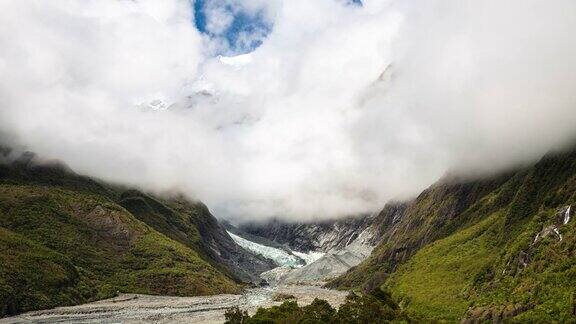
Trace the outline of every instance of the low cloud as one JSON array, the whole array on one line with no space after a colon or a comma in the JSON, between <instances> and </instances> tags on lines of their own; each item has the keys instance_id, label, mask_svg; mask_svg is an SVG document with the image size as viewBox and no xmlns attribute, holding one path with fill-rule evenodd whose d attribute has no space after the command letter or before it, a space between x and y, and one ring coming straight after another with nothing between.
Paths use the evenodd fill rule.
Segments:
<instances>
[{"instance_id":1,"label":"low cloud","mask_svg":"<svg viewBox=\"0 0 576 324\"><path fill-rule=\"evenodd\" d=\"M5 1L0 3L0 129L11 143L21 144L47 158L59 158L79 172L152 190L178 190L207 203L217 216L243 221L276 217L302 220L375 212L388 200L413 196L447 172L482 174L533 161L548 151L571 143L576 133L576 40L571 33L576 30L575 1L393 1L365 0L361 6L338 0L244 1L236 4L265 15L273 27L260 46L248 55L234 58L217 58L211 54L222 42L199 33L193 24L193 8L189 1ZM206 17L215 31L226 27L226 20ZM224 12L211 7L216 16Z\"/></svg>"}]
</instances>

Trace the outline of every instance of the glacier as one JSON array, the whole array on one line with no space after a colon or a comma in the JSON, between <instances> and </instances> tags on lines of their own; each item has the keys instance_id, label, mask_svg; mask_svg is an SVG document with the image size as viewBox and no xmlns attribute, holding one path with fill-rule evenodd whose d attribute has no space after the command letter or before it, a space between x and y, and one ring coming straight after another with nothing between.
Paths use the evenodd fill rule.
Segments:
<instances>
[{"instance_id":1,"label":"glacier","mask_svg":"<svg viewBox=\"0 0 576 324\"><path fill-rule=\"evenodd\" d=\"M293 268L300 267L306 263L305 259L278 248L271 247L250 241L232 233L228 231L228 233L235 242L243 248L257 254L261 255L266 258L270 259L280 266L285 266Z\"/></svg>"},{"instance_id":2,"label":"glacier","mask_svg":"<svg viewBox=\"0 0 576 324\"><path fill-rule=\"evenodd\" d=\"M295 268L285 267L279 267L265 272L259 275L271 285L290 284L322 284L328 280L344 273L352 267L357 265L367 258L371 253L374 247L369 241L374 235L373 228L366 228L357 237L352 240L348 239L347 245L343 248L334 247L325 253L312 252L315 259L311 262L302 267ZM293 251L297 255L301 254Z\"/></svg>"}]
</instances>

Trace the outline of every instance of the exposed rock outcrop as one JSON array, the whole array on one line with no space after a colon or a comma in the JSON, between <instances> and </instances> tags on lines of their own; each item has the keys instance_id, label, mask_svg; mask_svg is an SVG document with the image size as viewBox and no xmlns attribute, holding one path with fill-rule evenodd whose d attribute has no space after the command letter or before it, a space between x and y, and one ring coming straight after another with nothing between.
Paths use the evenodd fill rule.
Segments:
<instances>
[{"instance_id":1,"label":"exposed rock outcrop","mask_svg":"<svg viewBox=\"0 0 576 324\"><path fill-rule=\"evenodd\" d=\"M295 223L291 223L278 220L261 223L250 223L241 225L240 229L250 234L268 239L277 243L284 244L293 250L302 252L315 251L320 251L327 252L331 250L338 250L342 249L355 239L368 227L372 224L373 217L366 215L334 220L330 220L319 222L305 223L301 222Z\"/></svg>"},{"instance_id":2,"label":"exposed rock outcrop","mask_svg":"<svg viewBox=\"0 0 576 324\"><path fill-rule=\"evenodd\" d=\"M352 267L357 265L369 256L374 246L371 242L374 236L374 229L369 227L364 230L350 242L342 248L334 248L323 255L323 256L311 263L299 268L293 268L283 267L266 272L261 275L264 279L273 284L290 284L299 283L314 284L323 283L344 273Z\"/></svg>"}]
</instances>

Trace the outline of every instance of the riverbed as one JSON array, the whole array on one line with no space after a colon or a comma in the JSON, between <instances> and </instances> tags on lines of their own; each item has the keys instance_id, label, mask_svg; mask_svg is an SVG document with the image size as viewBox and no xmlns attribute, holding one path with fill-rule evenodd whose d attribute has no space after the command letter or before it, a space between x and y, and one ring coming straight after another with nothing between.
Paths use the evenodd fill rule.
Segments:
<instances>
[{"instance_id":1,"label":"riverbed","mask_svg":"<svg viewBox=\"0 0 576 324\"><path fill-rule=\"evenodd\" d=\"M210 296L184 297L159 296L132 294L123 294L117 297L80 305L25 313L15 317L0 319L0 323L140 323L144 322L165 323L223 323L226 309L237 306L253 314L260 307L267 307L281 304L273 300L276 294L287 294L296 297L299 305L306 305L311 303L316 297L327 300L335 309L344 302L347 292L326 289L317 286L295 285L285 285L283 286L247 289L243 295L226 294Z\"/></svg>"}]
</instances>

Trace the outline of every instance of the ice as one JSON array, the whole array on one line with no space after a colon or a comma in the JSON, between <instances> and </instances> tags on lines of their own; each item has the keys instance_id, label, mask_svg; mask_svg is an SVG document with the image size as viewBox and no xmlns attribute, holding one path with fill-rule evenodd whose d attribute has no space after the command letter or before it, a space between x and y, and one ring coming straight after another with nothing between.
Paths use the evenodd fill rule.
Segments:
<instances>
[{"instance_id":1,"label":"ice","mask_svg":"<svg viewBox=\"0 0 576 324\"><path fill-rule=\"evenodd\" d=\"M284 250L259 244L245 239L230 232L228 233L234 241L243 248L272 260L280 266L299 267L304 265L303 259L298 256L291 254Z\"/></svg>"}]
</instances>

